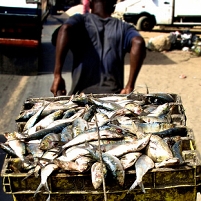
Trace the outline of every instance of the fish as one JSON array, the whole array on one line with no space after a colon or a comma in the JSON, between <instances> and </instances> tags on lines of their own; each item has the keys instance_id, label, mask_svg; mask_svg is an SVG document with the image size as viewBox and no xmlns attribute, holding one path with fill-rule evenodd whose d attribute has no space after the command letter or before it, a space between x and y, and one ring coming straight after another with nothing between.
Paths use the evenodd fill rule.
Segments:
<instances>
[{"instance_id":1,"label":"fish","mask_svg":"<svg viewBox=\"0 0 201 201\"><path fill-rule=\"evenodd\" d=\"M147 94L143 94L144 99L145 98L149 98L149 102L151 103L155 103L159 104L159 103L161 104L162 102L162 104L167 102L168 103L174 102L175 101L172 95L167 93L149 93Z\"/></svg>"},{"instance_id":2,"label":"fish","mask_svg":"<svg viewBox=\"0 0 201 201\"><path fill-rule=\"evenodd\" d=\"M40 147L41 140L30 140L30 141L26 143L26 148L27 152L31 154L33 157L34 158L40 158L44 153L45 152L41 150Z\"/></svg>"},{"instance_id":3,"label":"fish","mask_svg":"<svg viewBox=\"0 0 201 201\"><path fill-rule=\"evenodd\" d=\"M140 131L144 133L160 132L171 128L175 127L175 125L171 123L155 122L153 123L135 123L135 127L136 131Z\"/></svg>"},{"instance_id":4,"label":"fish","mask_svg":"<svg viewBox=\"0 0 201 201\"><path fill-rule=\"evenodd\" d=\"M83 117L79 117L73 121L72 124L72 129L73 137L75 137L86 130L90 129L89 128L87 121L82 118Z\"/></svg>"},{"instance_id":5,"label":"fish","mask_svg":"<svg viewBox=\"0 0 201 201\"><path fill-rule=\"evenodd\" d=\"M41 181L39 185L34 194L34 197L36 197L36 195L40 190L43 187L45 187L46 190L49 194L49 195L46 201L50 201L50 191L48 185L47 181L48 177L52 174L52 172L58 169L58 166L55 164L49 164L41 168Z\"/></svg>"},{"instance_id":6,"label":"fish","mask_svg":"<svg viewBox=\"0 0 201 201\"><path fill-rule=\"evenodd\" d=\"M153 168L154 168L154 163L152 159L148 156L144 154L140 156L137 160L135 164L136 175L136 179L129 189L127 193L127 194L131 192L129 191L132 191L135 187L139 185L141 188L143 193L145 193L146 192L142 181L143 177L146 173L149 170Z\"/></svg>"},{"instance_id":7,"label":"fish","mask_svg":"<svg viewBox=\"0 0 201 201\"><path fill-rule=\"evenodd\" d=\"M95 128L97 123L98 127L99 126L103 125L104 123L109 121L109 120L108 116L102 113L96 113L92 119L91 122L96 124L94 124Z\"/></svg>"},{"instance_id":8,"label":"fish","mask_svg":"<svg viewBox=\"0 0 201 201\"><path fill-rule=\"evenodd\" d=\"M5 144L6 143L0 142L0 147L3 151L9 155L14 157L18 157L15 152L10 146Z\"/></svg>"},{"instance_id":9,"label":"fish","mask_svg":"<svg viewBox=\"0 0 201 201\"><path fill-rule=\"evenodd\" d=\"M174 158L167 159L162 161L163 162L155 163L155 168L168 167L177 166L181 163L180 162L179 158L174 157Z\"/></svg>"},{"instance_id":10,"label":"fish","mask_svg":"<svg viewBox=\"0 0 201 201\"><path fill-rule=\"evenodd\" d=\"M48 126L57 119L62 118L63 112L65 111L61 110L57 110L57 111L50 114L41 120L36 124L28 130L28 135L32 134L39 130L46 128Z\"/></svg>"},{"instance_id":11,"label":"fish","mask_svg":"<svg viewBox=\"0 0 201 201\"><path fill-rule=\"evenodd\" d=\"M94 116L96 111L96 107L97 106L94 105L90 106L88 109L87 107L87 112L86 110L83 116L83 119L88 122L90 122Z\"/></svg>"},{"instance_id":12,"label":"fish","mask_svg":"<svg viewBox=\"0 0 201 201\"><path fill-rule=\"evenodd\" d=\"M155 110L151 111L150 115L149 113L148 116L152 116L159 117L159 116L167 114L170 110L170 107L168 103L164 103L164 104L158 106Z\"/></svg>"},{"instance_id":13,"label":"fish","mask_svg":"<svg viewBox=\"0 0 201 201\"><path fill-rule=\"evenodd\" d=\"M60 149L56 147L57 148L53 148L47 151L45 151L41 157L35 158L39 161L37 161L37 165L34 170L35 177L38 177L39 174L37 173L40 171L42 167L44 167L49 164L53 163L53 160L58 157L59 153L60 153Z\"/></svg>"},{"instance_id":14,"label":"fish","mask_svg":"<svg viewBox=\"0 0 201 201\"><path fill-rule=\"evenodd\" d=\"M142 112L143 111L142 106L134 102L130 103L127 103L124 107L129 110L136 114L140 115Z\"/></svg>"},{"instance_id":15,"label":"fish","mask_svg":"<svg viewBox=\"0 0 201 201\"><path fill-rule=\"evenodd\" d=\"M77 145L82 143L91 141L96 140L98 140L98 132L100 136L100 139L110 139L114 138L118 139L123 138L123 131L121 129L111 126L103 125L105 126L99 127L99 133L97 129L92 129L90 132L86 131L80 134L64 145L63 144L62 149L69 148L69 147Z\"/></svg>"},{"instance_id":16,"label":"fish","mask_svg":"<svg viewBox=\"0 0 201 201\"><path fill-rule=\"evenodd\" d=\"M170 137L177 136L186 137L188 134L188 128L186 126L182 126L182 127L177 126L172 128L171 128L158 132L152 132L153 135L157 135L161 137L161 138Z\"/></svg>"},{"instance_id":17,"label":"fish","mask_svg":"<svg viewBox=\"0 0 201 201\"><path fill-rule=\"evenodd\" d=\"M139 151L145 148L149 142L151 137L151 134L147 134L144 138L140 139L137 140L132 143L126 143L119 145L118 145L106 152L107 153L114 156L119 157L123 155L128 153L133 152Z\"/></svg>"},{"instance_id":18,"label":"fish","mask_svg":"<svg viewBox=\"0 0 201 201\"><path fill-rule=\"evenodd\" d=\"M44 150L48 150L57 146L61 143L61 135L59 132L58 134L54 133L50 133L46 135L45 135L41 141L40 144L39 148L44 151Z\"/></svg>"},{"instance_id":19,"label":"fish","mask_svg":"<svg viewBox=\"0 0 201 201\"><path fill-rule=\"evenodd\" d=\"M124 169L124 170L129 168L133 166L137 160L142 154L141 152L129 152L131 153L124 154L124 155L120 157L120 161Z\"/></svg>"},{"instance_id":20,"label":"fish","mask_svg":"<svg viewBox=\"0 0 201 201\"><path fill-rule=\"evenodd\" d=\"M103 97L101 97L98 99L105 101L110 101L117 102L121 101L128 100L127 96L123 95L117 95L113 94L115 95L110 96L112 95L107 95Z\"/></svg>"},{"instance_id":21,"label":"fish","mask_svg":"<svg viewBox=\"0 0 201 201\"><path fill-rule=\"evenodd\" d=\"M146 147L145 152L145 154L151 158L154 162L161 162L168 159L173 158L173 154L171 150L168 145L164 142L162 138L156 135L152 135L150 138L150 140Z\"/></svg>"},{"instance_id":22,"label":"fish","mask_svg":"<svg viewBox=\"0 0 201 201\"><path fill-rule=\"evenodd\" d=\"M171 148L174 158L175 157L179 159L180 164L183 164L185 162L182 156L182 140L179 140L178 142L177 140Z\"/></svg>"},{"instance_id":23,"label":"fish","mask_svg":"<svg viewBox=\"0 0 201 201\"><path fill-rule=\"evenodd\" d=\"M78 164L78 168L79 167L77 171L82 173L83 172L88 171L91 167L94 162L94 159L92 157L88 156L81 156L75 160L75 163Z\"/></svg>"},{"instance_id":24,"label":"fish","mask_svg":"<svg viewBox=\"0 0 201 201\"><path fill-rule=\"evenodd\" d=\"M22 161L24 161L24 156L26 152L26 150L25 143L18 139L17 140L16 134L17 136L17 132L13 132L11 133L5 133L4 135L6 138L7 139L6 144L10 145L9 146Z\"/></svg>"},{"instance_id":25,"label":"fish","mask_svg":"<svg viewBox=\"0 0 201 201\"><path fill-rule=\"evenodd\" d=\"M135 128L135 124L133 120L129 117L125 116L118 116L114 118L113 121L115 120L119 123L117 124L121 126L120 127L129 131L134 134L135 134L136 129Z\"/></svg>"},{"instance_id":26,"label":"fish","mask_svg":"<svg viewBox=\"0 0 201 201\"><path fill-rule=\"evenodd\" d=\"M164 123L170 123L171 121L171 120L168 116L164 115L160 116L152 116L146 115L148 116L138 116L139 119L144 121L146 123L161 123L159 122Z\"/></svg>"},{"instance_id":27,"label":"fish","mask_svg":"<svg viewBox=\"0 0 201 201\"><path fill-rule=\"evenodd\" d=\"M123 109L123 107L116 103L111 101L102 100L98 98L96 98L90 97L89 100L94 104L97 106L101 107L110 111L118 110L119 109Z\"/></svg>"},{"instance_id":28,"label":"fish","mask_svg":"<svg viewBox=\"0 0 201 201\"><path fill-rule=\"evenodd\" d=\"M85 106L89 104L91 104L91 102L89 98L90 97L85 94L81 94L77 96L75 96L72 98L72 102L75 103L80 106Z\"/></svg>"},{"instance_id":29,"label":"fish","mask_svg":"<svg viewBox=\"0 0 201 201\"><path fill-rule=\"evenodd\" d=\"M105 163L106 167L110 170L112 174L114 179L116 179L119 185L122 186L124 185L125 177L125 172L123 167L119 159L116 157L108 153L102 153L103 162Z\"/></svg>"},{"instance_id":30,"label":"fish","mask_svg":"<svg viewBox=\"0 0 201 201\"><path fill-rule=\"evenodd\" d=\"M98 114L102 114L104 116L105 114L106 117L104 118L109 118L110 119L115 113L115 111L110 111L108 110L103 108L97 107L96 110L97 113L96 114L96 116L98 112Z\"/></svg>"},{"instance_id":31,"label":"fish","mask_svg":"<svg viewBox=\"0 0 201 201\"><path fill-rule=\"evenodd\" d=\"M71 124L69 125L65 127L64 126L64 130L63 128L60 134L61 138L61 142L64 143L66 143L73 139L72 132L72 125Z\"/></svg>"},{"instance_id":32,"label":"fish","mask_svg":"<svg viewBox=\"0 0 201 201\"><path fill-rule=\"evenodd\" d=\"M103 182L103 178L105 178L107 174L107 169L105 164L104 163L102 164L99 162L95 162L91 167L91 176L92 184L94 188L94 189L98 189L101 185Z\"/></svg>"},{"instance_id":33,"label":"fish","mask_svg":"<svg viewBox=\"0 0 201 201\"><path fill-rule=\"evenodd\" d=\"M29 118L25 125L23 129L23 132L25 132L30 129L30 128L34 126L35 122L36 123L40 116L42 112L49 103L47 104L42 106L33 116Z\"/></svg>"},{"instance_id":34,"label":"fish","mask_svg":"<svg viewBox=\"0 0 201 201\"><path fill-rule=\"evenodd\" d=\"M75 161L69 161L67 157L62 155L58 157L53 160L54 164L55 164L60 168L63 170L68 171L80 172L81 173L87 170L88 168L88 163L90 162L90 158L87 158L87 163L82 161L82 164L78 159Z\"/></svg>"},{"instance_id":35,"label":"fish","mask_svg":"<svg viewBox=\"0 0 201 201\"><path fill-rule=\"evenodd\" d=\"M62 120L63 119L69 118L76 114L79 109L77 108L73 108L66 110L63 114Z\"/></svg>"},{"instance_id":36,"label":"fish","mask_svg":"<svg viewBox=\"0 0 201 201\"><path fill-rule=\"evenodd\" d=\"M26 110L21 112L20 113L15 120L16 122L27 121L28 120L38 112L38 110L37 109L33 110L35 109L28 109L30 110Z\"/></svg>"},{"instance_id":37,"label":"fish","mask_svg":"<svg viewBox=\"0 0 201 201\"><path fill-rule=\"evenodd\" d=\"M24 140L27 141L41 139L46 135L50 133L60 133L65 127L69 125L69 122L64 122L66 123L61 123L53 127L39 130L32 134L28 134L21 138Z\"/></svg>"},{"instance_id":38,"label":"fish","mask_svg":"<svg viewBox=\"0 0 201 201\"><path fill-rule=\"evenodd\" d=\"M70 148L65 151L65 156L67 157L67 161L73 161L82 156L86 156L89 155L89 151L83 147L80 147L74 146Z\"/></svg>"},{"instance_id":39,"label":"fish","mask_svg":"<svg viewBox=\"0 0 201 201\"><path fill-rule=\"evenodd\" d=\"M89 147L85 148L89 151L93 158L100 162L102 156L102 160L103 162L110 171L113 177L118 183L121 187L122 186L124 185L125 177L125 172L121 163L119 159L116 157L108 153L100 153L98 150L94 149L94 147L90 149L89 146L92 146L90 145L87 146Z\"/></svg>"},{"instance_id":40,"label":"fish","mask_svg":"<svg viewBox=\"0 0 201 201\"><path fill-rule=\"evenodd\" d=\"M60 110L67 111L65 110L70 109L70 106L63 104L60 103L56 101L55 102L51 102L42 100L37 100L32 103L34 106L32 108L26 109L20 112L20 114L18 116L15 120L16 122L27 121L34 115L38 112L39 108L43 107L42 106L47 104L47 107L45 107L40 116L43 118L56 111ZM77 105L74 104L74 108L76 106L77 108ZM71 107L73 107L72 105ZM39 102L36 102L37 101Z\"/></svg>"}]
</instances>

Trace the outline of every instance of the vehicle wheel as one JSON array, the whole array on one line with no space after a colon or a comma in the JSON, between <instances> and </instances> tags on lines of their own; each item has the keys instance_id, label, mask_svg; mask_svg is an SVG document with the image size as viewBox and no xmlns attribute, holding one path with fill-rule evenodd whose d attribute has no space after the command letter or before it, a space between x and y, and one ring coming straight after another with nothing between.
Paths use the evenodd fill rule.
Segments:
<instances>
[{"instance_id":1,"label":"vehicle wheel","mask_svg":"<svg viewBox=\"0 0 201 201\"><path fill-rule=\"evenodd\" d=\"M139 18L137 22L136 28L139 30L144 31L148 31L152 30L155 24L153 18L147 16L143 16Z\"/></svg>"}]
</instances>

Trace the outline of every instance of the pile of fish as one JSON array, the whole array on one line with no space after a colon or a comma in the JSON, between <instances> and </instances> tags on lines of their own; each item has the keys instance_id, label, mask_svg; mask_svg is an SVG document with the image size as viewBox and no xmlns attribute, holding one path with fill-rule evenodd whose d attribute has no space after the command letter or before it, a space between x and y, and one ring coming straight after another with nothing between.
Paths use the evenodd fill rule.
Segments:
<instances>
[{"instance_id":1,"label":"pile of fish","mask_svg":"<svg viewBox=\"0 0 201 201\"><path fill-rule=\"evenodd\" d=\"M91 171L91 179L94 188L98 190L109 173L120 186L124 186L125 176L125 171L129 169L135 169L136 173L136 179L128 191L129 192L139 185L144 193L145 191L142 180L147 171L156 168L176 166L185 164L181 152L182 137L188 136L188 128L184 125L179 125L173 121L172 117L174 109L181 103L176 103L173 95L165 93L134 94L134 92L128 95L114 95L96 96L92 94L81 94L62 99L34 99L26 100L24 104L24 108L16 119L16 122L20 122L21 130L4 133L7 141L0 146L4 151L15 158L10 164L9 168L14 172L27 172L27 177L33 174L37 177L41 176L41 182L36 190L35 195L44 187L48 193L49 190L47 179L54 171L63 171L83 173ZM47 200L50 200L50 194Z\"/></svg>"}]
</instances>

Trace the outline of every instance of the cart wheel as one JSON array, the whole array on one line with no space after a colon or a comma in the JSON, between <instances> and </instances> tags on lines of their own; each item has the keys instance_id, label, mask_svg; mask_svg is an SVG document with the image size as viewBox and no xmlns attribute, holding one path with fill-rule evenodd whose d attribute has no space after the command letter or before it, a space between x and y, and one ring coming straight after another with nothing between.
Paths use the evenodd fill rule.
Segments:
<instances>
[{"instance_id":1,"label":"cart wheel","mask_svg":"<svg viewBox=\"0 0 201 201\"><path fill-rule=\"evenodd\" d=\"M153 17L149 16L143 16L139 18L137 22L136 28L139 30L144 31L151 31L155 25L155 23Z\"/></svg>"}]
</instances>

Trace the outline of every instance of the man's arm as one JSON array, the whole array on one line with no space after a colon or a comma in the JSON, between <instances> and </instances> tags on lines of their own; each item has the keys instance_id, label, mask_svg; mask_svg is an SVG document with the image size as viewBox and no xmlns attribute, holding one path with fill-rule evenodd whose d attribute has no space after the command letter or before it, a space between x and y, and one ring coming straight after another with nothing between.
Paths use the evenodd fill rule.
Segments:
<instances>
[{"instance_id":1,"label":"man's arm","mask_svg":"<svg viewBox=\"0 0 201 201\"><path fill-rule=\"evenodd\" d=\"M63 24L65 25L62 25L58 33L56 45L56 54L55 59L54 74L54 78L50 91L54 94L52 95L57 96L58 92L60 92L59 96L60 95L66 95L66 91L65 82L63 78L62 77L62 70L66 55L69 49L69 37L70 33L69 32L71 25L67 24Z\"/></svg>"},{"instance_id":2,"label":"man's arm","mask_svg":"<svg viewBox=\"0 0 201 201\"><path fill-rule=\"evenodd\" d=\"M146 56L146 48L144 39L140 36L135 36L137 37L133 37L131 42L132 44L130 52L130 71L128 81L124 89L122 89L121 94L128 94L134 90L135 83L140 70L144 60Z\"/></svg>"}]
</instances>

